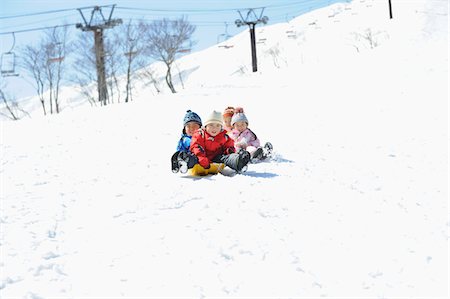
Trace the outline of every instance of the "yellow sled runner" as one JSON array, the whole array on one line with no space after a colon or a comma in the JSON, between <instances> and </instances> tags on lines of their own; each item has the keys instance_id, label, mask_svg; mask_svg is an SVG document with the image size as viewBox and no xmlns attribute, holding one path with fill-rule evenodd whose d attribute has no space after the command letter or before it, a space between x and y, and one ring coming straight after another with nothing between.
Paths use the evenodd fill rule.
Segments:
<instances>
[{"instance_id":1,"label":"yellow sled runner","mask_svg":"<svg viewBox=\"0 0 450 299\"><path fill-rule=\"evenodd\" d=\"M206 169L201 166L202 165L196 164L195 164L193 168L188 170L188 174L194 176L204 176L212 174L217 174L222 171L225 167L225 164L223 163L210 163L210 168Z\"/></svg>"}]
</instances>

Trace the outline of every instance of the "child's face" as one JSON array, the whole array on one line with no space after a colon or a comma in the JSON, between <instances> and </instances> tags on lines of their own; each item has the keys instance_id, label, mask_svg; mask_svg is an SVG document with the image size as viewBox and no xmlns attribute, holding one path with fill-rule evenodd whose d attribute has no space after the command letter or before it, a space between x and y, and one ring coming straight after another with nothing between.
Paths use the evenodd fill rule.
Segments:
<instances>
[{"instance_id":1,"label":"child's face","mask_svg":"<svg viewBox=\"0 0 450 299\"><path fill-rule=\"evenodd\" d=\"M227 127L231 127L231 121L232 117L228 115L224 116L223 117L224 122Z\"/></svg>"},{"instance_id":2,"label":"child's face","mask_svg":"<svg viewBox=\"0 0 450 299\"><path fill-rule=\"evenodd\" d=\"M213 123L206 125L205 130L206 128L206 132L212 136L215 136L221 132L222 128L222 126L220 124L216 123Z\"/></svg>"},{"instance_id":3,"label":"child's face","mask_svg":"<svg viewBox=\"0 0 450 299\"><path fill-rule=\"evenodd\" d=\"M247 130L247 123L242 121L237 121L239 122L234 123L234 128L240 132L243 132L246 128Z\"/></svg>"},{"instance_id":4,"label":"child's face","mask_svg":"<svg viewBox=\"0 0 450 299\"><path fill-rule=\"evenodd\" d=\"M185 131L188 136L192 136L200 127L200 125L198 123L194 122L188 122L185 127Z\"/></svg>"}]
</instances>

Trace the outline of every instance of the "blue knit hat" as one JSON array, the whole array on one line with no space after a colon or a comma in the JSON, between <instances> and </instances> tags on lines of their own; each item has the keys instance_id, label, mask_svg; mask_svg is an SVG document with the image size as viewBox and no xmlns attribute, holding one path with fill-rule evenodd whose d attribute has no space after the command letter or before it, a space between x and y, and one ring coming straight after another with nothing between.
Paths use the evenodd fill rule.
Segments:
<instances>
[{"instance_id":1,"label":"blue knit hat","mask_svg":"<svg viewBox=\"0 0 450 299\"><path fill-rule=\"evenodd\" d=\"M200 117L199 116L199 115L194 112L190 111L192 110L187 110L185 115L184 117L183 124L183 128L185 127L188 122L194 122L198 124L199 124L200 128L202 126L202 122Z\"/></svg>"}]
</instances>

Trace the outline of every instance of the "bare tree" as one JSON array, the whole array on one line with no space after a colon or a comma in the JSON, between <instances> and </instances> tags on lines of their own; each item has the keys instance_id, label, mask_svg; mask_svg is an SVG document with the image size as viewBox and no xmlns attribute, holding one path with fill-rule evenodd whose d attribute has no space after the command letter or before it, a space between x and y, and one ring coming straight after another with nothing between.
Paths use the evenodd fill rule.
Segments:
<instances>
[{"instance_id":1,"label":"bare tree","mask_svg":"<svg viewBox=\"0 0 450 299\"><path fill-rule=\"evenodd\" d=\"M48 114L47 113L45 103L45 99L44 95L45 87L44 76L45 78L44 54L43 49L37 46L28 45L21 51L22 57L21 66L30 74L33 78L35 82L35 89L42 106L44 115Z\"/></svg>"},{"instance_id":2,"label":"bare tree","mask_svg":"<svg viewBox=\"0 0 450 299\"><path fill-rule=\"evenodd\" d=\"M77 86L80 93L91 105L92 106L97 106L97 102L95 96L94 97L95 85L93 84L86 84L82 81L78 81L78 82ZM77 80L80 80L78 77Z\"/></svg>"},{"instance_id":3,"label":"bare tree","mask_svg":"<svg viewBox=\"0 0 450 299\"><path fill-rule=\"evenodd\" d=\"M369 28L367 29L366 29L364 33L360 35L360 36L368 42L370 48L372 49L378 46L378 42L375 37L376 33L375 35L372 30Z\"/></svg>"},{"instance_id":4,"label":"bare tree","mask_svg":"<svg viewBox=\"0 0 450 299\"><path fill-rule=\"evenodd\" d=\"M91 100L95 98L94 93L94 88L96 88L98 95L98 101L103 105L114 102L115 97L120 103L120 89L118 77L120 69L124 62L121 56L119 48L116 41L111 39L111 35L104 32L102 36L103 41L101 49L97 49L104 60L104 64L97 60L99 56L96 52L94 37L91 35L81 34L76 42L76 46L78 50L75 61L75 67L76 74L72 79L79 87L82 95L93 105L97 104ZM99 88L99 84L103 84L102 76L98 74L98 68L101 68L105 75L106 82L104 82L106 91L100 91L104 89ZM105 98L102 98L101 94L104 94ZM103 67L99 67L100 62Z\"/></svg>"},{"instance_id":5,"label":"bare tree","mask_svg":"<svg viewBox=\"0 0 450 299\"><path fill-rule=\"evenodd\" d=\"M4 88L3 84L1 84L0 89L0 97L5 106L5 107L8 112L8 114L6 114L2 112L0 112L3 115L13 120L17 120L19 119L14 112L8 102L7 97L4 92Z\"/></svg>"},{"instance_id":6,"label":"bare tree","mask_svg":"<svg viewBox=\"0 0 450 299\"><path fill-rule=\"evenodd\" d=\"M59 97L60 86L64 71L64 61L69 50L67 42L67 26L63 27L55 28L46 31L43 43L45 63L45 72L47 83L48 81L50 110L53 114L53 104L54 102L56 114L60 112Z\"/></svg>"},{"instance_id":7,"label":"bare tree","mask_svg":"<svg viewBox=\"0 0 450 299\"><path fill-rule=\"evenodd\" d=\"M143 60L142 55L142 50L144 44L142 38L142 31L145 27L133 25L131 19L125 26L121 26L116 34L115 38L116 42L120 47L123 56L125 60L124 63L126 78L126 84L125 88L126 94L125 102L132 101L132 81L134 72L141 64L138 62Z\"/></svg>"},{"instance_id":8,"label":"bare tree","mask_svg":"<svg viewBox=\"0 0 450 299\"><path fill-rule=\"evenodd\" d=\"M275 66L275 67L280 68L280 53L279 46L277 43L277 45L270 48L266 51L264 52L272 56L273 62Z\"/></svg>"},{"instance_id":9,"label":"bare tree","mask_svg":"<svg viewBox=\"0 0 450 299\"><path fill-rule=\"evenodd\" d=\"M120 71L120 67L123 65L124 61L123 57L121 56L120 49L117 45L118 41L113 39L111 43L108 38L104 43L105 51L105 62L106 82L109 89L108 99L110 99L111 103L114 103L114 98L117 90L117 101L120 102L121 94L120 90L119 81L117 76Z\"/></svg>"},{"instance_id":10,"label":"bare tree","mask_svg":"<svg viewBox=\"0 0 450 299\"><path fill-rule=\"evenodd\" d=\"M192 35L195 30L195 26L190 24L185 17L174 20L165 19L153 21L151 24L140 23L146 45L145 52L152 58L163 62L167 68L165 79L172 93L177 93L172 82L172 76L171 71L172 65L178 56L182 53L186 51L186 47L191 47L193 43L191 40Z\"/></svg>"},{"instance_id":11,"label":"bare tree","mask_svg":"<svg viewBox=\"0 0 450 299\"><path fill-rule=\"evenodd\" d=\"M140 70L138 74L138 78L145 80L149 80L149 84L148 82L147 85L152 84L158 94L162 91L159 85L160 81L156 78L158 77L155 70L153 69L151 65L145 65L146 61L140 61L140 62L139 66Z\"/></svg>"},{"instance_id":12,"label":"bare tree","mask_svg":"<svg viewBox=\"0 0 450 299\"><path fill-rule=\"evenodd\" d=\"M352 33L353 37L352 42L357 42L357 44L351 44L356 48L357 52L360 52L360 47L364 47L366 48L373 49L378 46L379 46L381 41L389 38L389 35L384 31L379 31L375 32L370 28L366 28L363 33L355 32Z\"/></svg>"},{"instance_id":13,"label":"bare tree","mask_svg":"<svg viewBox=\"0 0 450 299\"><path fill-rule=\"evenodd\" d=\"M2 110L4 110L7 112L0 111L0 115L1 114L8 118L12 120L18 120L24 116L25 115L29 115L27 112L20 108L17 102L11 97L7 94L6 89L6 85L5 81L1 80L0 83L0 100L3 102L4 106Z\"/></svg>"},{"instance_id":14,"label":"bare tree","mask_svg":"<svg viewBox=\"0 0 450 299\"><path fill-rule=\"evenodd\" d=\"M46 102L50 109L50 113L60 113L59 100L59 96L60 86L63 75L64 67L64 60L67 50L67 27L56 28L47 30L43 38L38 45L28 45L21 51L22 57L21 66L34 78L35 84L35 88L43 109L44 115L47 114ZM45 100L48 95L48 101Z\"/></svg>"},{"instance_id":15,"label":"bare tree","mask_svg":"<svg viewBox=\"0 0 450 299\"><path fill-rule=\"evenodd\" d=\"M94 45L94 37L90 34L80 34L75 46L77 50L75 59L74 61L77 71L74 75L71 80L76 84L77 84L82 94L92 105L96 105L95 96L95 90L97 90L96 62Z\"/></svg>"}]
</instances>

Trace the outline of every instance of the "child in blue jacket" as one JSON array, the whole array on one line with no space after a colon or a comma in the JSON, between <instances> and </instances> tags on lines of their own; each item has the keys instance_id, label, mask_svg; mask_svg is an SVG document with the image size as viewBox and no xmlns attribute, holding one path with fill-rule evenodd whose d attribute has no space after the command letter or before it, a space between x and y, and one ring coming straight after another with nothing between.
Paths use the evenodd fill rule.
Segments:
<instances>
[{"instance_id":1,"label":"child in blue jacket","mask_svg":"<svg viewBox=\"0 0 450 299\"><path fill-rule=\"evenodd\" d=\"M201 128L202 124L201 119L198 114L190 110L187 110L183 120L183 129L182 134L177 146L176 152L172 155L171 161L172 171L176 173L179 171L178 160L178 156L180 152L190 152L190 146L192 135Z\"/></svg>"}]
</instances>

